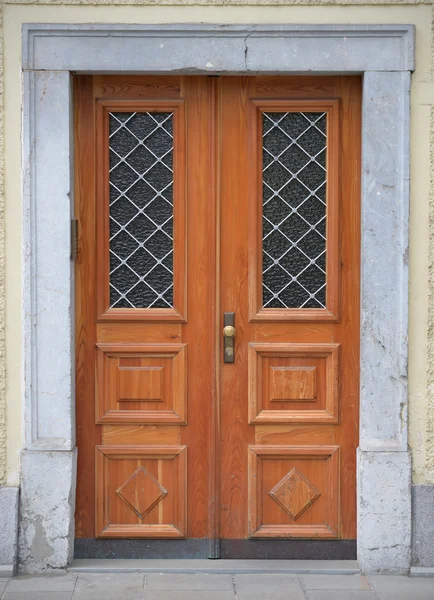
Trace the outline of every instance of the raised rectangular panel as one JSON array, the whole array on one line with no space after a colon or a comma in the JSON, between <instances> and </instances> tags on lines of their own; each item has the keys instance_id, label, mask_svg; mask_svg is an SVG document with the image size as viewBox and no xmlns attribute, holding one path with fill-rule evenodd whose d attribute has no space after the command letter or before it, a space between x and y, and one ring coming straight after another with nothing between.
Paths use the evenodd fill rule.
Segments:
<instances>
[{"instance_id":1,"label":"raised rectangular panel","mask_svg":"<svg viewBox=\"0 0 434 600\"><path fill-rule=\"evenodd\" d=\"M186 530L186 446L154 446L97 446L96 451L96 523L97 537L122 538L184 538Z\"/></svg>"},{"instance_id":2,"label":"raised rectangular panel","mask_svg":"<svg viewBox=\"0 0 434 600\"><path fill-rule=\"evenodd\" d=\"M119 374L119 402L135 400L138 401L153 401L162 402L163 379L164 369L162 366L148 366L138 367L118 366Z\"/></svg>"},{"instance_id":3,"label":"raised rectangular panel","mask_svg":"<svg viewBox=\"0 0 434 600\"><path fill-rule=\"evenodd\" d=\"M271 367L269 377L269 397L271 402L276 401L315 401L316 395L316 367Z\"/></svg>"},{"instance_id":4,"label":"raised rectangular panel","mask_svg":"<svg viewBox=\"0 0 434 600\"><path fill-rule=\"evenodd\" d=\"M186 420L186 344L144 344L140 345L120 344L97 344L96 416L96 423L169 423L184 424Z\"/></svg>"},{"instance_id":5,"label":"raised rectangular panel","mask_svg":"<svg viewBox=\"0 0 434 600\"><path fill-rule=\"evenodd\" d=\"M249 447L249 538L339 538L339 446L265 446L258 445Z\"/></svg>"},{"instance_id":6,"label":"raised rectangular panel","mask_svg":"<svg viewBox=\"0 0 434 600\"><path fill-rule=\"evenodd\" d=\"M338 384L339 368L338 360L339 344L322 344L250 343L249 348L249 422L253 424L302 423L337 423L339 419L339 388Z\"/></svg>"}]
</instances>

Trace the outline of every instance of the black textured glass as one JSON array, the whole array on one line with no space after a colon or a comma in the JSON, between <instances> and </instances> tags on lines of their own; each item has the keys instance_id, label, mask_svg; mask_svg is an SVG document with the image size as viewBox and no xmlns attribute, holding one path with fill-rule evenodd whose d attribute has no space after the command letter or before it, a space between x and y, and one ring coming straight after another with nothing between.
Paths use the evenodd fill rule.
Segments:
<instances>
[{"instance_id":1,"label":"black textured glass","mask_svg":"<svg viewBox=\"0 0 434 600\"><path fill-rule=\"evenodd\" d=\"M285 113L269 112L262 115L263 130L263 234L262 303L264 308L325 308L326 302L326 149L327 145L326 124L326 113L303 112L291 112Z\"/></svg>"},{"instance_id":2,"label":"black textured glass","mask_svg":"<svg viewBox=\"0 0 434 600\"><path fill-rule=\"evenodd\" d=\"M173 114L152 112L138 113L115 113L110 113L109 127L110 167L110 247L110 308L167 308L173 306Z\"/></svg>"}]
</instances>

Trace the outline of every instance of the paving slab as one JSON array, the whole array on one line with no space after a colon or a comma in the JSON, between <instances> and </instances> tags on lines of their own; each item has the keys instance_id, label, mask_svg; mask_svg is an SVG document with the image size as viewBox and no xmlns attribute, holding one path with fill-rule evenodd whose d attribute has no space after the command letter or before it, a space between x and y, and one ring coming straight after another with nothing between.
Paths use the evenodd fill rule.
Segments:
<instances>
[{"instance_id":1,"label":"paving slab","mask_svg":"<svg viewBox=\"0 0 434 600\"><path fill-rule=\"evenodd\" d=\"M364 590L311 590L306 592L306 596L307 600L377 600L376 596L372 591Z\"/></svg>"},{"instance_id":2,"label":"paving slab","mask_svg":"<svg viewBox=\"0 0 434 600\"><path fill-rule=\"evenodd\" d=\"M144 575L137 573L122 574L96 573L88 573L80 575L78 579L74 594L74 600L143 600L144 594Z\"/></svg>"},{"instance_id":3,"label":"paving slab","mask_svg":"<svg viewBox=\"0 0 434 600\"><path fill-rule=\"evenodd\" d=\"M1 596L1 595L5 589L9 581L10 580L6 578L4 579L0 579L0 598Z\"/></svg>"},{"instance_id":4,"label":"paving slab","mask_svg":"<svg viewBox=\"0 0 434 600\"><path fill-rule=\"evenodd\" d=\"M147 600L236 600L236 597L233 591L215 590L211 591L187 590L179 590L175 591L167 590L153 590L145 593L144 599ZM289 597L285 600L291 600Z\"/></svg>"},{"instance_id":5,"label":"paving slab","mask_svg":"<svg viewBox=\"0 0 434 600\"><path fill-rule=\"evenodd\" d=\"M224 574L185 574L157 573L155 574L149 574L145 576L145 587L146 591L161 590L168 590L172 591L183 590L199 591L216 590L233 591L233 576Z\"/></svg>"},{"instance_id":6,"label":"paving slab","mask_svg":"<svg viewBox=\"0 0 434 600\"><path fill-rule=\"evenodd\" d=\"M26 592L7 592L2 596L2 600L72 600L73 596L72 592L52 592L47 591L39 592L28 591Z\"/></svg>"},{"instance_id":7,"label":"paving slab","mask_svg":"<svg viewBox=\"0 0 434 600\"><path fill-rule=\"evenodd\" d=\"M434 600L434 589L430 590L412 590L410 596L408 592L396 591L390 591L376 592L376 598L379 600Z\"/></svg>"},{"instance_id":8,"label":"paving slab","mask_svg":"<svg viewBox=\"0 0 434 600\"><path fill-rule=\"evenodd\" d=\"M359 575L301 575L300 579L305 590L371 590L370 586L366 577Z\"/></svg>"},{"instance_id":9,"label":"paving slab","mask_svg":"<svg viewBox=\"0 0 434 600\"><path fill-rule=\"evenodd\" d=\"M56 575L37 576L30 576L22 575L9 580L7 587L7 593L40 592L73 592L77 579L77 575L69 574Z\"/></svg>"},{"instance_id":10,"label":"paving slab","mask_svg":"<svg viewBox=\"0 0 434 600\"><path fill-rule=\"evenodd\" d=\"M380 575L376 576L369 576L368 579L375 591L379 600L434 600L434 580L431 578L411 578L404 576L391 576Z\"/></svg>"},{"instance_id":11,"label":"paving slab","mask_svg":"<svg viewBox=\"0 0 434 600\"><path fill-rule=\"evenodd\" d=\"M234 578L236 594L238 600L304 600L305 596L298 577L296 576L273 574L246 574L242 575L235 575Z\"/></svg>"}]
</instances>

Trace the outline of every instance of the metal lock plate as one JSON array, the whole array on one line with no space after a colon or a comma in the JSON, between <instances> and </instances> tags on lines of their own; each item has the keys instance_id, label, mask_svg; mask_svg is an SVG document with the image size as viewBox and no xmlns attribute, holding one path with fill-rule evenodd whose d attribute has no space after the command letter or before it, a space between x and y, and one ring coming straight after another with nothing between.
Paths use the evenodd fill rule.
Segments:
<instances>
[{"instance_id":1,"label":"metal lock plate","mask_svg":"<svg viewBox=\"0 0 434 600\"><path fill-rule=\"evenodd\" d=\"M234 363L235 354L234 347L234 340L236 331L234 326L235 322L235 313L231 312L225 312L224 315L224 327L223 331L224 339L224 363Z\"/></svg>"}]
</instances>

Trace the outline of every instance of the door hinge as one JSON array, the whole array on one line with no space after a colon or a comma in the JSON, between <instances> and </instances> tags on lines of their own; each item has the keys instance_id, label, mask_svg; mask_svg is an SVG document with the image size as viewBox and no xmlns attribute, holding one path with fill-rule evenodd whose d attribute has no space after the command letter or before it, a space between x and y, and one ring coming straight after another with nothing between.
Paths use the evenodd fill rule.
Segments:
<instances>
[{"instance_id":1,"label":"door hinge","mask_svg":"<svg viewBox=\"0 0 434 600\"><path fill-rule=\"evenodd\" d=\"M73 219L72 221L71 219L71 237L70 241L71 251L71 260L76 260L78 256L78 221L77 219Z\"/></svg>"}]
</instances>

